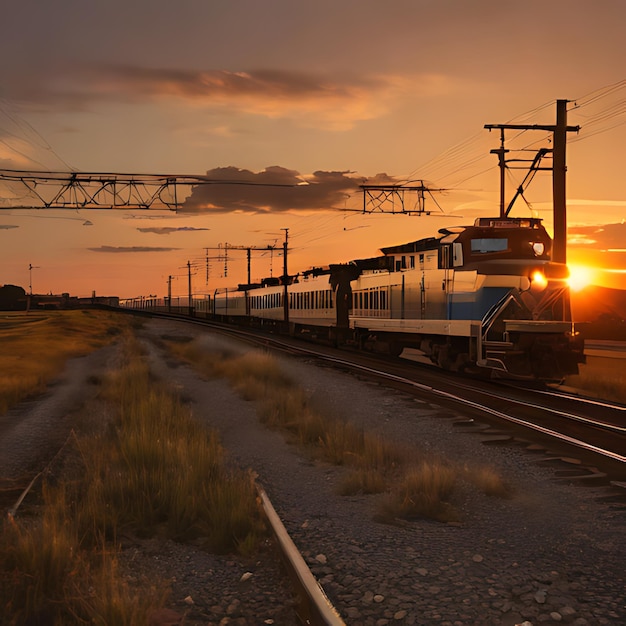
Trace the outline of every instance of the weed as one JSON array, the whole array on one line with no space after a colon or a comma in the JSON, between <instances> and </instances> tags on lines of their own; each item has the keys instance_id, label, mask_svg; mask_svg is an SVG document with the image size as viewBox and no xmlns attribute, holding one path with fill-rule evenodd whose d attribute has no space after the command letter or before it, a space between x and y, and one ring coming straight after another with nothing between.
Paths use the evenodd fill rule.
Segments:
<instances>
[{"instance_id":1,"label":"weed","mask_svg":"<svg viewBox=\"0 0 626 626\"><path fill-rule=\"evenodd\" d=\"M423 517L445 522L458 521L458 514L449 501L455 488L457 476L455 470L446 464L439 462L423 462L417 466L411 468L404 474L403 478L394 485L389 496L382 504L379 511L381 520L392 521L396 519L411 519Z\"/></svg>"},{"instance_id":2,"label":"weed","mask_svg":"<svg viewBox=\"0 0 626 626\"><path fill-rule=\"evenodd\" d=\"M513 491L511 487L503 481L502 476L494 469L490 467L471 467L465 466L464 471L464 475L466 479L480 489L484 493L489 496L503 498L508 498L512 496Z\"/></svg>"}]
</instances>

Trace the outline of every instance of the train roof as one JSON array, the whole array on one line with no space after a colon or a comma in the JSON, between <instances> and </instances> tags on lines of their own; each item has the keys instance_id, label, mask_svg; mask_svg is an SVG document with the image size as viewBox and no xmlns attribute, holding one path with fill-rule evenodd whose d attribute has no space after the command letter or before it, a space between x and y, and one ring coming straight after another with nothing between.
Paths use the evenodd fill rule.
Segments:
<instances>
[{"instance_id":1,"label":"train roof","mask_svg":"<svg viewBox=\"0 0 626 626\"><path fill-rule=\"evenodd\" d=\"M438 232L442 235L439 237L430 237L398 245L381 248L381 252L386 255L412 253L436 249L439 247L443 239L452 235L458 235L468 231L475 230L479 231L484 238L486 229L495 232L503 230L536 229L543 228L541 224L542 220L539 218L518 218L502 217L492 218L482 217L476 219L473 225L458 226L442 228Z\"/></svg>"}]
</instances>

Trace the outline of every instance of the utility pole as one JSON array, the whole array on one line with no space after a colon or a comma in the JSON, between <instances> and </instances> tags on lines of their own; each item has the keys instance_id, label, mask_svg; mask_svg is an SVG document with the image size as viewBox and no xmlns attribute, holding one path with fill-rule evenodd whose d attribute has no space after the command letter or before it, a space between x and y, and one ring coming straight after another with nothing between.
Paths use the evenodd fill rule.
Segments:
<instances>
[{"instance_id":1,"label":"utility pole","mask_svg":"<svg viewBox=\"0 0 626 626\"><path fill-rule=\"evenodd\" d=\"M287 259L288 249L288 236L289 228L282 228L285 232L285 240L283 244L283 284L284 288L283 293L283 299L284 319L285 323L289 323L289 309L288 286L288 282L289 278L288 273L288 263Z\"/></svg>"},{"instance_id":2,"label":"utility pole","mask_svg":"<svg viewBox=\"0 0 626 626\"><path fill-rule=\"evenodd\" d=\"M553 164L553 207L554 215L553 219L554 239L552 259L557 262L565 264L567 259L566 245L567 239L566 194L566 153L567 119L567 100L557 100L557 110L556 125L553 132L554 141Z\"/></svg>"},{"instance_id":3,"label":"utility pole","mask_svg":"<svg viewBox=\"0 0 626 626\"><path fill-rule=\"evenodd\" d=\"M171 312L171 300L172 296L171 295L172 275L168 275L168 312Z\"/></svg>"},{"instance_id":4,"label":"utility pole","mask_svg":"<svg viewBox=\"0 0 626 626\"><path fill-rule=\"evenodd\" d=\"M226 243L225 244L221 244L216 248L209 248L211 247L204 248L208 255L208 250L218 250L220 253L220 257L218 257L221 261L221 252L224 251L224 259L225 263L224 268L224 276L227 276L227 272L228 250L245 250L247 257L247 284L251 284L251 259L252 251L268 251L273 252L275 246L265 246L261 247L253 246L233 245ZM208 267L208 256L207 257L207 269ZM208 268L207 270L207 281L208 279Z\"/></svg>"},{"instance_id":5,"label":"utility pole","mask_svg":"<svg viewBox=\"0 0 626 626\"><path fill-rule=\"evenodd\" d=\"M189 316L193 316L192 292L191 281L191 264L189 259L187 263L188 273L188 296Z\"/></svg>"},{"instance_id":6,"label":"utility pole","mask_svg":"<svg viewBox=\"0 0 626 626\"><path fill-rule=\"evenodd\" d=\"M553 226L554 230L552 260L556 262L565 264L567 259L566 176L566 146L567 132L579 132L580 126L567 126L567 100L557 100L556 124L550 125L487 124L484 129L501 129L501 148L491 151L499 155L501 171L501 217L506 217L512 207L512 204L504 211L503 191L504 169L506 165L504 145L504 130L537 130L548 131L553 134L553 147L551 151L553 156L552 172L553 192ZM538 154L538 158L548 152L545 148Z\"/></svg>"},{"instance_id":7,"label":"utility pole","mask_svg":"<svg viewBox=\"0 0 626 626\"><path fill-rule=\"evenodd\" d=\"M33 295L32 286L32 270L37 268L38 270L39 266L33 266L33 265L29 263L29 295L31 296Z\"/></svg>"},{"instance_id":8,"label":"utility pole","mask_svg":"<svg viewBox=\"0 0 626 626\"><path fill-rule=\"evenodd\" d=\"M501 143L500 148L491 150L490 153L498 155L498 159L500 172L500 218L506 217L505 208L505 181L506 163L505 156L509 151L505 149L505 142L504 144L505 137L504 128L500 128L500 139Z\"/></svg>"}]
</instances>

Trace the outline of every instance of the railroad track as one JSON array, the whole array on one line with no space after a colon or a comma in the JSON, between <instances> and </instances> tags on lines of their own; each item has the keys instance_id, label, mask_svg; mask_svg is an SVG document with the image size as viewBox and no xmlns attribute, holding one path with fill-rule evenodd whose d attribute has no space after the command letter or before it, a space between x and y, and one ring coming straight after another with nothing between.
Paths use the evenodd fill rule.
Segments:
<instances>
[{"instance_id":1,"label":"railroad track","mask_svg":"<svg viewBox=\"0 0 626 626\"><path fill-rule=\"evenodd\" d=\"M430 367L421 367L404 361L314 345L301 341L215 325L213 329L240 340L308 362L322 365L323 369L337 368L356 377L374 381L385 387L392 387L420 399L418 407L445 406L453 410L440 413L445 420L456 414L454 428L463 439L474 436L487 445L526 446L531 464L548 465L548 474L555 478L554 482L587 484L593 486L599 500L619 498L618 507L623 503L624 489L619 489L624 473L624 460L618 451L610 447L611 441L624 440L619 418L623 416L623 407L542 389L526 389L450 375ZM303 554L308 554L307 562L340 614L350 623L350 609L328 580L328 570L312 562L311 549L328 554L328 546L321 548L326 539L300 530L301 520L294 524L293 515L278 496L277 504L281 513L287 513L284 523ZM597 438L606 427L610 430L608 441L601 445ZM349 576L361 580L369 574L350 570ZM422 551L421 532L430 533L421 529L413 538ZM372 567L370 550L379 550L369 545L366 571ZM390 531L394 541L401 541L402 531ZM525 527L529 522L525 515L517 521ZM555 562L550 567L558 571L561 566ZM546 538L535 532L538 542ZM401 571L403 561L399 560L396 567ZM508 452L493 452L494 457ZM486 536L493 537L494 529ZM528 536L524 541L534 542ZM494 512L500 508L496 502ZM560 493L560 485L554 491Z\"/></svg>"},{"instance_id":2,"label":"railroad track","mask_svg":"<svg viewBox=\"0 0 626 626\"><path fill-rule=\"evenodd\" d=\"M380 357L365 353L315 345L301 340L256 332L209 321L159 313L154 316L208 326L217 331L258 346L279 351L294 356L313 359L383 382L412 394L434 398L440 403L454 406L469 416L467 420L459 420L459 424L484 434L491 442L513 440L527 441L529 446L550 451L551 457L576 465L581 475L610 481L617 487L626 487L626 407L597 399L587 398L548 389L535 389L449 374L435 368L399 358Z\"/></svg>"}]
</instances>

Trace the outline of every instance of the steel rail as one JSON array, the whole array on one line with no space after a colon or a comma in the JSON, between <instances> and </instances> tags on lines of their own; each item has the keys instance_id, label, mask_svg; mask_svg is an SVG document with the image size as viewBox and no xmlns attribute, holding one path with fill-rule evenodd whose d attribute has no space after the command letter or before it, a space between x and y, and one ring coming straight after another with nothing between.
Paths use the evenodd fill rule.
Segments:
<instances>
[{"instance_id":1,"label":"steel rail","mask_svg":"<svg viewBox=\"0 0 626 626\"><path fill-rule=\"evenodd\" d=\"M357 370L391 381L412 387L464 406L469 407L497 418L505 422L531 430L580 449L626 465L626 456L599 447L589 443L521 418L518 418L488 406L410 379L336 357L324 354L308 348L293 345L272 337L260 337L251 332L226 326L209 320L157 313L146 312L146 314L178 320L183 320L211 327L218 331L268 346L271 342L273 347L294 353L304 354L352 369ZM626 432L623 428L593 421L579 416L570 415L564 412L512 399L506 398L507 402L513 402L517 404L573 419L579 418L582 422L619 433Z\"/></svg>"},{"instance_id":2,"label":"steel rail","mask_svg":"<svg viewBox=\"0 0 626 626\"><path fill-rule=\"evenodd\" d=\"M558 398L564 398L573 401L592 405L604 408L608 408L614 410L626 412L626 406L616 404L590 398L586 398L574 395L567 394L556 391L534 390L534 393L542 394Z\"/></svg>"},{"instance_id":3,"label":"steel rail","mask_svg":"<svg viewBox=\"0 0 626 626\"><path fill-rule=\"evenodd\" d=\"M387 379L417 388L435 395L475 409L516 425L525 427L587 451L595 453L615 461L626 464L626 456L603 449L583 441L523 419L512 416L480 403L465 399L460 396L396 375L332 357L322 355L317 357L372 374ZM547 409L538 405L533 405L507 398L507 401L566 417L620 432L626 432L626 429L602 423L597 423L592 420L568 414L557 410Z\"/></svg>"},{"instance_id":4,"label":"steel rail","mask_svg":"<svg viewBox=\"0 0 626 626\"><path fill-rule=\"evenodd\" d=\"M317 626L345 626L345 623L327 597L317 580L311 572L298 549L289 535L263 488L257 485L257 491L261 500L263 510L275 536L290 573L295 580L300 595L307 613L307 618L305 623Z\"/></svg>"}]
</instances>

